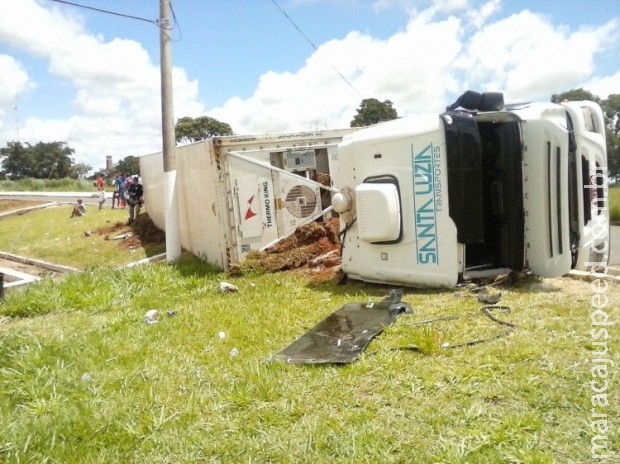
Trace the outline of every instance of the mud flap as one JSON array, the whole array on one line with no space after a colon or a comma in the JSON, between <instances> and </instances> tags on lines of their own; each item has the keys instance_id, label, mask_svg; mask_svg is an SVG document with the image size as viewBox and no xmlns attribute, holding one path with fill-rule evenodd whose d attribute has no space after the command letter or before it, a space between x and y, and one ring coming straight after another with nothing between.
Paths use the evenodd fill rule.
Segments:
<instances>
[{"instance_id":1,"label":"mud flap","mask_svg":"<svg viewBox=\"0 0 620 464\"><path fill-rule=\"evenodd\" d=\"M292 364L344 364L356 361L373 338L381 333L386 327L392 323L403 313L413 314L411 307L406 303L401 302L402 289L392 289L389 294L384 300L374 303L348 303L328 316L294 342L275 355L271 359Z\"/></svg>"}]
</instances>

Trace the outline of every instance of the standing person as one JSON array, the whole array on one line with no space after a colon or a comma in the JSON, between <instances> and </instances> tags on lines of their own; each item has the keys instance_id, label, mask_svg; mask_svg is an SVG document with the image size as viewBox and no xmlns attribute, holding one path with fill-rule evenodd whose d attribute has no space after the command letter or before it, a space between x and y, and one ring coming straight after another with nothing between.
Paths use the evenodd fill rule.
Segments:
<instances>
[{"instance_id":1,"label":"standing person","mask_svg":"<svg viewBox=\"0 0 620 464\"><path fill-rule=\"evenodd\" d=\"M140 179L138 175L134 175L130 186L127 192L127 203L129 206L129 218L127 224L128 226L136 219L140 212L141 207L143 202L143 187Z\"/></svg>"},{"instance_id":2,"label":"standing person","mask_svg":"<svg viewBox=\"0 0 620 464\"><path fill-rule=\"evenodd\" d=\"M103 188L100 188L98 193L99 211L102 211L103 209L103 205L106 199L105 188L105 186L101 187Z\"/></svg>"},{"instance_id":3,"label":"standing person","mask_svg":"<svg viewBox=\"0 0 620 464\"><path fill-rule=\"evenodd\" d=\"M105 186L103 176L104 175L100 174L97 180L97 187L99 191L103 190Z\"/></svg>"},{"instance_id":4,"label":"standing person","mask_svg":"<svg viewBox=\"0 0 620 464\"><path fill-rule=\"evenodd\" d=\"M119 202L118 207L124 209L126 205L126 182L125 175L122 171L115 180L115 187L118 192Z\"/></svg>"},{"instance_id":5,"label":"standing person","mask_svg":"<svg viewBox=\"0 0 620 464\"><path fill-rule=\"evenodd\" d=\"M116 206L120 206L120 202L119 193L116 187L112 195L112 209L115 209L115 203L116 205Z\"/></svg>"}]
</instances>

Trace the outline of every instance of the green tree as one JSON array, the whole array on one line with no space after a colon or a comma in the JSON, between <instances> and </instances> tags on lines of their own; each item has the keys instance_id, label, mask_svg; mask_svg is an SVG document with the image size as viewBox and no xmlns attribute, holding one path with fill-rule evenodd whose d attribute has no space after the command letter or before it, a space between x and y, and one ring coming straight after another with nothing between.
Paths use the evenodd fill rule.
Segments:
<instances>
[{"instance_id":1,"label":"green tree","mask_svg":"<svg viewBox=\"0 0 620 464\"><path fill-rule=\"evenodd\" d=\"M617 179L620 175L620 94L611 94L602 103L602 107L605 113L608 122L606 135L607 139L608 163L609 175Z\"/></svg>"},{"instance_id":2,"label":"green tree","mask_svg":"<svg viewBox=\"0 0 620 464\"><path fill-rule=\"evenodd\" d=\"M130 155L121 160L118 161L115 166L114 169L117 174L122 172L128 175L140 174L139 157L133 156Z\"/></svg>"},{"instance_id":3,"label":"green tree","mask_svg":"<svg viewBox=\"0 0 620 464\"><path fill-rule=\"evenodd\" d=\"M610 123L609 128L616 137L620 135L620 94L610 94L607 99L603 100L602 107Z\"/></svg>"},{"instance_id":4,"label":"green tree","mask_svg":"<svg viewBox=\"0 0 620 464\"><path fill-rule=\"evenodd\" d=\"M1 163L3 175L9 178L17 180L28 176L30 167L33 163L32 152L20 142L8 142L6 147L0 149L0 156L3 158Z\"/></svg>"},{"instance_id":5,"label":"green tree","mask_svg":"<svg viewBox=\"0 0 620 464\"><path fill-rule=\"evenodd\" d=\"M368 126L383 121L392 120L398 118L398 115L396 109L394 109L390 100L386 100L382 102L374 98L370 98L362 100L362 101L353 120L351 122L351 127L359 127Z\"/></svg>"},{"instance_id":6,"label":"green tree","mask_svg":"<svg viewBox=\"0 0 620 464\"><path fill-rule=\"evenodd\" d=\"M58 179L70 176L70 170L75 161L70 156L75 152L64 142L48 142L50 143L39 142L34 146L27 143L23 144L20 142L9 142L5 148L0 149L0 155L2 158L2 170L7 177L14 180L29 177L43 179Z\"/></svg>"},{"instance_id":7,"label":"green tree","mask_svg":"<svg viewBox=\"0 0 620 464\"><path fill-rule=\"evenodd\" d=\"M216 119L206 116L202 116L197 118L185 117L178 119L175 129L175 138L177 143L189 143L207 139L217 136L233 135L232 127L229 124L221 122Z\"/></svg>"},{"instance_id":8,"label":"green tree","mask_svg":"<svg viewBox=\"0 0 620 464\"><path fill-rule=\"evenodd\" d=\"M85 178L86 174L91 171L92 167L83 163L79 163L72 165L69 170L70 174L68 176L74 179L78 179Z\"/></svg>"},{"instance_id":9,"label":"green tree","mask_svg":"<svg viewBox=\"0 0 620 464\"><path fill-rule=\"evenodd\" d=\"M565 100L571 101L588 100L593 101L600 104L601 102L599 97L586 90L581 88L577 89L572 89L560 94L552 94L551 98L551 102L555 103L559 103Z\"/></svg>"}]
</instances>

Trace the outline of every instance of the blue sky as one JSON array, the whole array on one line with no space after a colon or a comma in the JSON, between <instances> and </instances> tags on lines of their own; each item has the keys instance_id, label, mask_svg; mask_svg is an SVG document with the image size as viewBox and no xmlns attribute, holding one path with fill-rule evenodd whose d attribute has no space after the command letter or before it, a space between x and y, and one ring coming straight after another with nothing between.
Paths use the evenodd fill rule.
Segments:
<instances>
[{"instance_id":1,"label":"blue sky","mask_svg":"<svg viewBox=\"0 0 620 464\"><path fill-rule=\"evenodd\" d=\"M400 115L440 111L465 89L503 91L508 101L548 100L551 94L582 86L603 98L620 91L620 3L616 0L433 0L171 0L176 20L172 46L175 117L208 115L229 123L237 134L346 128L363 98L390 99ZM159 70L159 30L153 23L84 9L50 0L0 0L3 11L0 21L0 147L13 140L32 143L40 141L66 141L75 150L74 159L99 169L108 154L115 160L161 150ZM159 0L70 0L75 3L154 21L159 17Z\"/></svg>"}]
</instances>

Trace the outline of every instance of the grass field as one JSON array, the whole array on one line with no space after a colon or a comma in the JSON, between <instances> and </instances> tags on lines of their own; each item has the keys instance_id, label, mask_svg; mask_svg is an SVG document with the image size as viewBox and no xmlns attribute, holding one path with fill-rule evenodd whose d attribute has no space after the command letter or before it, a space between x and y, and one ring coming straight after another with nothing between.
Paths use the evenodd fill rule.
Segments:
<instances>
[{"instance_id":1,"label":"grass field","mask_svg":"<svg viewBox=\"0 0 620 464\"><path fill-rule=\"evenodd\" d=\"M115 241L114 237L133 231L124 225L128 218L127 210L117 209L111 210L109 203L102 211L98 211L96 206L87 206L87 215L70 219L72 206L68 204L61 204L17 216L13 216L2 219L2 226L0 231L1 251L81 269L124 265L165 251L165 245L141 247L132 239ZM0 212L9 208L23 207L32 204L28 202L0 201Z\"/></svg>"},{"instance_id":2,"label":"grass field","mask_svg":"<svg viewBox=\"0 0 620 464\"><path fill-rule=\"evenodd\" d=\"M66 178L60 179L43 179L25 178L16 181L5 179L0 181L0 191L17 191L22 192L45 191L78 192L93 192L93 181Z\"/></svg>"},{"instance_id":3,"label":"grass field","mask_svg":"<svg viewBox=\"0 0 620 464\"><path fill-rule=\"evenodd\" d=\"M84 228L95 229L99 222L71 224L65 211L42 211L1 221L0 239L17 253L31 253L72 265L88 255L87 271L66 276L59 283L48 280L8 294L0 304L0 461L11 463L193 463L197 462L252 463L578 463L601 462L592 458L592 437L608 448L595 450L608 456L607 462L620 462L619 333L611 326L606 339L594 339L592 321L594 288L589 282L567 278L545 281L560 290L546 293L534 278L502 290L502 303L513 311L501 317L518 326L513 335L473 346L442 350L440 346L491 337L506 329L480 315L480 304L470 290L406 290L403 297L416 313L402 316L369 345L361 359L351 365L301 366L272 362L269 358L345 303L381 300L390 288L351 282L341 284L312 284L294 272L237 277L233 279L191 257L172 265L164 263L122 269L117 266L130 256L102 251L91 242L70 258ZM593 361L604 348L609 359L605 406L593 401ZM617 322L620 289L609 277L604 311ZM159 324L145 324L142 317L150 308L161 311ZM609 420L605 433L592 425L592 410ZM224 279L239 286L239 293L221 294L217 288ZM417 321L449 315L468 316L419 326ZM117 220L110 210L99 221ZM400 350L412 344L422 348L418 351ZM133 255L147 256L143 249Z\"/></svg>"},{"instance_id":4,"label":"grass field","mask_svg":"<svg viewBox=\"0 0 620 464\"><path fill-rule=\"evenodd\" d=\"M614 186L609 189L609 194L610 196L609 201L610 215L610 219L615 222L620 222L620 186Z\"/></svg>"}]
</instances>

